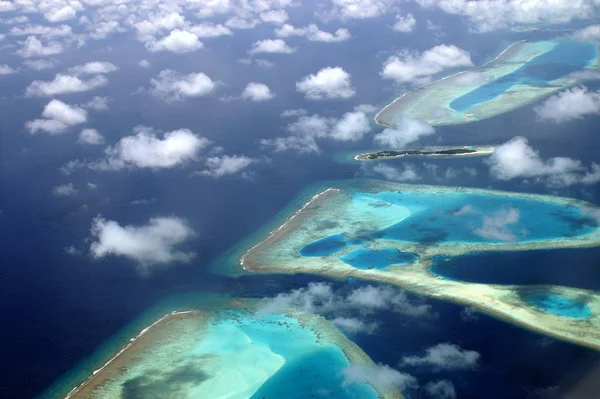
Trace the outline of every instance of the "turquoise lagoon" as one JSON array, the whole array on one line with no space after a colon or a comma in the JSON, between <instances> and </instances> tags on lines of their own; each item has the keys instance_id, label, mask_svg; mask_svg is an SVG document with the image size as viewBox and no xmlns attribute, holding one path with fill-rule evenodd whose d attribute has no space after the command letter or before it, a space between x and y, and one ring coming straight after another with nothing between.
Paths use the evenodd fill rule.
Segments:
<instances>
[{"instance_id":1,"label":"turquoise lagoon","mask_svg":"<svg viewBox=\"0 0 600 399\"><path fill-rule=\"evenodd\" d=\"M578 319L586 319L591 317L592 313L586 303L568 298L560 295L539 293L525 295L524 299L529 302L542 311L563 317Z\"/></svg>"},{"instance_id":2,"label":"turquoise lagoon","mask_svg":"<svg viewBox=\"0 0 600 399\"><path fill-rule=\"evenodd\" d=\"M433 125L449 125L467 123L492 117L523 106L581 82L573 73L578 71L598 69L598 44L592 41L584 42L568 39L551 40L534 42L523 41L513 44L492 61L479 67L453 75L408 92L399 97L380 111L375 118L376 123L387 126L394 126L401 123L403 117L423 120Z\"/></svg>"}]
</instances>

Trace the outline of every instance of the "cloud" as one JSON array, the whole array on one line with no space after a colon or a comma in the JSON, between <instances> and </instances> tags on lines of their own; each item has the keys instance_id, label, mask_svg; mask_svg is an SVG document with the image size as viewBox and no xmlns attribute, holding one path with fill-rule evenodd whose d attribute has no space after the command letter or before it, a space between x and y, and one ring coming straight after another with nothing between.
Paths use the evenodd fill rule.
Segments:
<instances>
[{"instance_id":1,"label":"cloud","mask_svg":"<svg viewBox=\"0 0 600 399\"><path fill-rule=\"evenodd\" d=\"M68 20L72 19L76 17L76 10L69 5L65 5L64 7L51 9L43 15L47 21L54 23Z\"/></svg>"},{"instance_id":2,"label":"cloud","mask_svg":"<svg viewBox=\"0 0 600 399\"><path fill-rule=\"evenodd\" d=\"M596 41L600 40L600 25L590 25L585 28L578 30L574 32L573 37L578 40L587 41L595 40Z\"/></svg>"},{"instance_id":3,"label":"cloud","mask_svg":"<svg viewBox=\"0 0 600 399\"><path fill-rule=\"evenodd\" d=\"M456 399L456 392L454 386L451 381L445 380L439 380L434 382L433 381L426 384L423 388L426 393L431 397L437 399Z\"/></svg>"},{"instance_id":4,"label":"cloud","mask_svg":"<svg viewBox=\"0 0 600 399\"><path fill-rule=\"evenodd\" d=\"M185 30L175 29L170 32L169 35L158 41L150 41L146 43L146 48L152 52L169 51L175 53L186 53L193 52L202 48L203 45L196 34Z\"/></svg>"},{"instance_id":5,"label":"cloud","mask_svg":"<svg viewBox=\"0 0 600 399\"><path fill-rule=\"evenodd\" d=\"M260 53L275 53L288 54L293 53L297 50L289 46L283 40L279 39L266 39L264 40L256 41L249 52L252 55Z\"/></svg>"},{"instance_id":6,"label":"cloud","mask_svg":"<svg viewBox=\"0 0 600 399\"><path fill-rule=\"evenodd\" d=\"M408 33L413 31L416 25L416 21L414 17L410 12L406 16L396 15L396 21L393 27L394 30L399 32Z\"/></svg>"},{"instance_id":7,"label":"cloud","mask_svg":"<svg viewBox=\"0 0 600 399\"><path fill-rule=\"evenodd\" d=\"M227 27L221 24L208 23L202 23L198 25L193 26L189 28L189 32L190 32L201 38L210 38L222 36L226 35L228 36L234 33Z\"/></svg>"},{"instance_id":8,"label":"cloud","mask_svg":"<svg viewBox=\"0 0 600 399\"><path fill-rule=\"evenodd\" d=\"M331 132L330 138L340 141L356 141L362 139L370 130L370 122L364 112L358 111L345 113L335 124Z\"/></svg>"},{"instance_id":9,"label":"cloud","mask_svg":"<svg viewBox=\"0 0 600 399\"><path fill-rule=\"evenodd\" d=\"M251 100L256 102L270 100L275 96L268 86L264 84L255 82L250 82L245 88L241 95L243 99Z\"/></svg>"},{"instance_id":10,"label":"cloud","mask_svg":"<svg viewBox=\"0 0 600 399\"><path fill-rule=\"evenodd\" d=\"M264 22L280 25L284 23L288 20L288 13L284 10L271 10L260 13L260 19Z\"/></svg>"},{"instance_id":11,"label":"cloud","mask_svg":"<svg viewBox=\"0 0 600 399\"><path fill-rule=\"evenodd\" d=\"M299 109L289 109L282 112L280 116L283 118L292 117L296 117L303 116L307 114L307 110L301 108Z\"/></svg>"},{"instance_id":12,"label":"cloud","mask_svg":"<svg viewBox=\"0 0 600 399\"><path fill-rule=\"evenodd\" d=\"M580 119L587 115L600 114L600 92L590 92L586 86L579 86L561 92L549 98L534 109L537 115L542 121L560 123L573 120Z\"/></svg>"},{"instance_id":13,"label":"cloud","mask_svg":"<svg viewBox=\"0 0 600 399\"><path fill-rule=\"evenodd\" d=\"M88 128L82 130L79 135L78 143L92 145L99 145L104 143L104 137L95 129Z\"/></svg>"},{"instance_id":14,"label":"cloud","mask_svg":"<svg viewBox=\"0 0 600 399\"><path fill-rule=\"evenodd\" d=\"M597 12L597 3L593 0L575 0L567 2L557 1L524 0L518 1L490 0L480 0L476 1L466 0L416 0L424 8L437 8L446 13L465 17L470 25L478 32L487 32L512 26L518 25L567 23L579 19L588 19Z\"/></svg>"},{"instance_id":15,"label":"cloud","mask_svg":"<svg viewBox=\"0 0 600 399\"><path fill-rule=\"evenodd\" d=\"M460 74L454 78L453 83L460 86L472 86L481 84L485 82L486 80L485 76L482 73L478 72L467 71Z\"/></svg>"},{"instance_id":16,"label":"cloud","mask_svg":"<svg viewBox=\"0 0 600 399\"><path fill-rule=\"evenodd\" d=\"M30 69L38 71L55 68L58 63L56 60L50 59L39 59L35 60L25 60L23 64L29 68Z\"/></svg>"},{"instance_id":17,"label":"cloud","mask_svg":"<svg viewBox=\"0 0 600 399\"><path fill-rule=\"evenodd\" d=\"M556 187L563 187L575 184L594 184L600 181L600 165L593 163L589 169L583 166L581 161L565 157L556 157L545 160L541 158L538 152L528 145L527 139L523 137L516 137L497 147L492 155L485 161L490 167L490 175L496 179L505 180L511 180L517 178L535 178L536 182Z\"/></svg>"},{"instance_id":18,"label":"cloud","mask_svg":"<svg viewBox=\"0 0 600 399\"><path fill-rule=\"evenodd\" d=\"M276 36L284 38L292 36L301 36L306 37L309 41L325 42L329 43L334 42L339 42L348 40L351 36L347 29L341 28L332 33L320 30L317 25L313 24L300 28L296 28L290 24L286 24L281 27L274 30Z\"/></svg>"},{"instance_id":19,"label":"cloud","mask_svg":"<svg viewBox=\"0 0 600 399\"><path fill-rule=\"evenodd\" d=\"M296 82L296 90L304 94L305 98L313 100L332 99L346 99L355 96L355 89L352 87L350 74L340 67L326 67L313 74L307 76L300 81Z\"/></svg>"},{"instance_id":20,"label":"cloud","mask_svg":"<svg viewBox=\"0 0 600 399\"><path fill-rule=\"evenodd\" d=\"M183 219L175 217L156 217L149 220L148 224L140 226L128 225L121 226L118 222L108 220L99 215L93 219L91 229L91 238L93 242L90 246L90 252L93 257L99 259L109 255L122 256L137 262L142 273L148 273L153 265L164 265L177 262L189 262L196 254L175 249L195 234Z\"/></svg>"},{"instance_id":21,"label":"cloud","mask_svg":"<svg viewBox=\"0 0 600 399\"><path fill-rule=\"evenodd\" d=\"M330 321L339 328L349 333L354 334L373 334L377 329L379 325L375 322L367 323L361 320L356 318L346 317L337 317Z\"/></svg>"},{"instance_id":22,"label":"cloud","mask_svg":"<svg viewBox=\"0 0 600 399\"><path fill-rule=\"evenodd\" d=\"M146 69L150 67L151 65L151 64L148 60L144 59L142 60L140 60L138 64L139 64L139 66Z\"/></svg>"},{"instance_id":23,"label":"cloud","mask_svg":"<svg viewBox=\"0 0 600 399\"><path fill-rule=\"evenodd\" d=\"M393 5L393 1L389 0L331 0L332 8L329 10L321 14L321 17L325 19L339 19L343 20L364 19L373 18L384 14Z\"/></svg>"},{"instance_id":24,"label":"cloud","mask_svg":"<svg viewBox=\"0 0 600 399\"><path fill-rule=\"evenodd\" d=\"M0 75L4 75L13 74L17 72L18 71L6 64L0 64Z\"/></svg>"},{"instance_id":25,"label":"cloud","mask_svg":"<svg viewBox=\"0 0 600 399\"><path fill-rule=\"evenodd\" d=\"M71 106L59 100L53 99L45 106L42 115L43 119L38 119L26 122L25 125L26 129L32 134L42 131L51 134L59 134L64 132L71 126L87 122L87 112L83 109L75 106Z\"/></svg>"},{"instance_id":26,"label":"cloud","mask_svg":"<svg viewBox=\"0 0 600 399\"><path fill-rule=\"evenodd\" d=\"M395 149L401 149L409 144L418 141L421 137L435 134L435 129L424 121L403 117L398 125L393 128L387 128L375 135L374 140L375 144Z\"/></svg>"},{"instance_id":27,"label":"cloud","mask_svg":"<svg viewBox=\"0 0 600 399\"><path fill-rule=\"evenodd\" d=\"M150 81L152 87L150 90L152 94L167 101L181 100L185 98L204 96L210 93L214 90L218 83L212 80L203 73L191 73L186 75L182 75L173 70L165 69L160 72L158 76Z\"/></svg>"},{"instance_id":28,"label":"cloud","mask_svg":"<svg viewBox=\"0 0 600 399\"><path fill-rule=\"evenodd\" d=\"M260 20L256 18L246 19L238 17L232 17L225 22L226 26L232 29L236 29L240 30L247 29L253 29L260 24Z\"/></svg>"},{"instance_id":29,"label":"cloud","mask_svg":"<svg viewBox=\"0 0 600 399\"><path fill-rule=\"evenodd\" d=\"M485 239L490 239L496 241L512 242L516 240L516 235L511 231L510 226L518 224L520 216L519 210L514 208L507 209L501 209L495 212L491 215L487 215L483 217L483 225L473 230L474 234Z\"/></svg>"},{"instance_id":30,"label":"cloud","mask_svg":"<svg viewBox=\"0 0 600 399\"><path fill-rule=\"evenodd\" d=\"M30 36L35 38L35 36L42 36L43 38L56 37L68 37L73 34L72 29L69 25L50 26L42 25L29 24L24 26L15 26L10 29L9 34L13 36Z\"/></svg>"},{"instance_id":31,"label":"cloud","mask_svg":"<svg viewBox=\"0 0 600 399\"><path fill-rule=\"evenodd\" d=\"M255 159L246 156L234 155L224 155L207 158L205 163L207 168L197 174L214 178L219 178L224 176L236 174L240 172L256 161Z\"/></svg>"},{"instance_id":32,"label":"cloud","mask_svg":"<svg viewBox=\"0 0 600 399\"><path fill-rule=\"evenodd\" d=\"M344 378L342 386L346 386L354 384L368 384L375 388L377 391L381 392L394 387L404 390L404 389L417 386L417 379L411 375L397 371L386 365L381 364L377 365L363 364L351 364L340 372Z\"/></svg>"},{"instance_id":33,"label":"cloud","mask_svg":"<svg viewBox=\"0 0 600 399\"><path fill-rule=\"evenodd\" d=\"M76 66L69 69L69 72L76 75L86 74L87 75L104 74L113 72L119 69L115 65L109 62L97 62L89 62L85 64Z\"/></svg>"},{"instance_id":34,"label":"cloud","mask_svg":"<svg viewBox=\"0 0 600 399\"><path fill-rule=\"evenodd\" d=\"M431 367L437 371L454 370L464 370L475 369L478 365L480 354L475 351L465 350L454 344L446 343L441 343L432 347L426 349L424 356L406 356L402 358L400 364L404 366L408 366Z\"/></svg>"},{"instance_id":35,"label":"cloud","mask_svg":"<svg viewBox=\"0 0 600 399\"><path fill-rule=\"evenodd\" d=\"M108 84L108 79L101 75L93 77L87 80L83 80L76 76L60 74L57 74L53 81L45 81L35 80L26 88L25 95L28 96L53 96L63 94L75 93L89 91L104 86Z\"/></svg>"},{"instance_id":36,"label":"cloud","mask_svg":"<svg viewBox=\"0 0 600 399\"><path fill-rule=\"evenodd\" d=\"M442 44L431 48L420 54L405 51L390 57L384 64L381 76L385 79L391 79L399 83L423 84L429 82L432 76L448 68L465 67L473 66L469 53L453 45Z\"/></svg>"},{"instance_id":37,"label":"cloud","mask_svg":"<svg viewBox=\"0 0 600 399\"><path fill-rule=\"evenodd\" d=\"M81 104L81 107L98 111L103 111L108 110L108 103L111 99L108 97L94 96L92 99L87 102L83 104Z\"/></svg>"},{"instance_id":38,"label":"cloud","mask_svg":"<svg viewBox=\"0 0 600 399\"><path fill-rule=\"evenodd\" d=\"M119 170L125 168L142 168L159 169L172 168L193 160L197 158L199 151L207 147L211 143L208 139L198 136L188 129L180 129L165 133L161 139L150 128L140 127L135 135L123 137L115 146L109 147L105 150L105 159L88 165L91 169L104 170Z\"/></svg>"},{"instance_id":39,"label":"cloud","mask_svg":"<svg viewBox=\"0 0 600 399\"><path fill-rule=\"evenodd\" d=\"M381 175L387 180L402 182L419 180L421 177L414 166L405 162L402 168L398 168L381 163L374 164L372 166L364 162L361 166L361 170L367 175Z\"/></svg>"},{"instance_id":40,"label":"cloud","mask_svg":"<svg viewBox=\"0 0 600 399\"><path fill-rule=\"evenodd\" d=\"M67 183L69 184L65 184L57 186L52 189L52 193L56 196L72 196L76 194L77 192L72 183Z\"/></svg>"},{"instance_id":41,"label":"cloud","mask_svg":"<svg viewBox=\"0 0 600 399\"><path fill-rule=\"evenodd\" d=\"M300 154L319 153L320 149L314 137L310 136L290 136L286 137L278 137L271 139L260 139L259 142L262 148L270 148L275 152L282 152L290 150L294 151Z\"/></svg>"},{"instance_id":42,"label":"cloud","mask_svg":"<svg viewBox=\"0 0 600 399\"><path fill-rule=\"evenodd\" d=\"M44 44L34 36L29 36L26 40L22 42L22 46L16 53L20 56L24 58L38 57L42 57L59 54L65 51L67 49L60 43L55 41L51 41L45 44Z\"/></svg>"}]
</instances>

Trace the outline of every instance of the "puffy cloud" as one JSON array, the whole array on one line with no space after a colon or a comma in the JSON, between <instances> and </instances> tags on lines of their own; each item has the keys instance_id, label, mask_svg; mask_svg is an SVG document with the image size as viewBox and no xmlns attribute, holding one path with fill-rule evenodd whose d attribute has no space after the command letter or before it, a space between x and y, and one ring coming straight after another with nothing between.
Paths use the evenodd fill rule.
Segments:
<instances>
[{"instance_id":1,"label":"puffy cloud","mask_svg":"<svg viewBox=\"0 0 600 399\"><path fill-rule=\"evenodd\" d=\"M26 40L22 42L22 46L17 52L17 54L24 58L39 57L43 57L51 55L60 54L66 50L64 46L60 43L53 41L44 44L34 36L29 36Z\"/></svg>"},{"instance_id":2,"label":"puffy cloud","mask_svg":"<svg viewBox=\"0 0 600 399\"><path fill-rule=\"evenodd\" d=\"M431 48L420 54L411 53L406 51L390 57L384 64L381 76L386 79L392 79L399 83L413 83L422 84L431 80L432 75L436 74L448 68L463 67L473 66L469 53L453 45L442 44Z\"/></svg>"},{"instance_id":3,"label":"puffy cloud","mask_svg":"<svg viewBox=\"0 0 600 399\"><path fill-rule=\"evenodd\" d=\"M398 168L382 163L377 163L372 166L366 163L361 165L361 170L367 175L380 175L388 180L402 182L419 180L421 177L414 166L405 162L402 168Z\"/></svg>"},{"instance_id":4,"label":"puffy cloud","mask_svg":"<svg viewBox=\"0 0 600 399\"><path fill-rule=\"evenodd\" d=\"M77 192L72 183L67 183L69 184L65 184L57 186L52 189L52 193L56 196L71 196L76 194Z\"/></svg>"},{"instance_id":5,"label":"puffy cloud","mask_svg":"<svg viewBox=\"0 0 600 399\"><path fill-rule=\"evenodd\" d=\"M357 111L345 113L335 124L331 133L331 138L340 141L356 141L362 139L366 133L370 132L370 122L363 111Z\"/></svg>"},{"instance_id":6,"label":"puffy cloud","mask_svg":"<svg viewBox=\"0 0 600 399\"><path fill-rule=\"evenodd\" d=\"M477 85L485 82L486 78L482 73L478 72L467 71L467 72L462 73L454 78L454 84L461 86L466 86Z\"/></svg>"},{"instance_id":7,"label":"puffy cloud","mask_svg":"<svg viewBox=\"0 0 600 399\"><path fill-rule=\"evenodd\" d=\"M485 161L490 167L490 174L495 178L502 180L510 180L516 178L535 178L537 182L557 187L562 187L577 184L594 184L600 181L600 165L593 162L590 169L584 167L581 161L565 157L555 157L543 161L538 152L528 145L527 139L523 137L516 137L511 140L497 147L491 157Z\"/></svg>"},{"instance_id":8,"label":"puffy cloud","mask_svg":"<svg viewBox=\"0 0 600 399\"><path fill-rule=\"evenodd\" d=\"M283 40L279 39L265 39L253 43L251 50L248 52L252 55L260 53L277 53L288 54L292 53L296 51L296 49L289 46Z\"/></svg>"},{"instance_id":9,"label":"puffy cloud","mask_svg":"<svg viewBox=\"0 0 600 399\"><path fill-rule=\"evenodd\" d=\"M401 365L431 367L437 370L458 370L473 369L477 367L481 355L475 351L465 350L454 344L446 343L441 343L432 347L426 349L424 356L406 356L402 358Z\"/></svg>"},{"instance_id":10,"label":"puffy cloud","mask_svg":"<svg viewBox=\"0 0 600 399\"><path fill-rule=\"evenodd\" d=\"M242 93L242 98L257 102L260 101L264 101L272 99L275 95L274 94L267 85L261 83L253 82L249 82Z\"/></svg>"},{"instance_id":11,"label":"puffy cloud","mask_svg":"<svg viewBox=\"0 0 600 399\"><path fill-rule=\"evenodd\" d=\"M578 19L586 19L597 12L597 2L593 0L573 0L568 2L558 1L525 0L517 1L495 0L416 0L422 7L433 8L438 8L446 13L465 17L474 29L481 32L485 32L517 25L534 24L551 24L566 23Z\"/></svg>"},{"instance_id":12,"label":"puffy cloud","mask_svg":"<svg viewBox=\"0 0 600 399\"><path fill-rule=\"evenodd\" d=\"M387 128L375 135L374 142L379 145L395 149L401 149L411 143L418 141L421 137L435 134L435 129L424 121L403 117L399 124L393 128Z\"/></svg>"},{"instance_id":13,"label":"puffy cloud","mask_svg":"<svg viewBox=\"0 0 600 399\"><path fill-rule=\"evenodd\" d=\"M226 26L232 29L236 29L240 30L247 29L252 29L256 27L260 22L260 20L256 18L247 19L238 17L232 17L225 22Z\"/></svg>"},{"instance_id":14,"label":"puffy cloud","mask_svg":"<svg viewBox=\"0 0 600 399\"><path fill-rule=\"evenodd\" d=\"M114 33L120 32L124 32L126 30L116 21L101 21L89 25L85 27L86 32L88 37L94 40L101 40L105 39L110 36Z\"/></svg>"},{"instance_id":15,"label":"puffy cloud","mask_svg":"<svg viewBox=\"0 0 600 399\"><path fill-rule=\"evenodd\" d=\"M82 130L79 135L78 142L82 144L95 145L101 145L104 141L104 137L95 129L88 128Z\"/></svg>"},{"instance_id":16,"label":"puffy cloud","mask_svg":"<svg viewBox=\"0 0 600 399\"><path fill-rule=\"evenodd\" d=\"M378 329L378 324L375 322L368 323L356 318L346 317L337 317L330 321L339 328L349 333L354 334L362 333L363 334L372 334Z\"/></svg>"},{"instance_id":17,"label":"puffy cloud","mask_svg":"<svg viewBox=\"0 0 600 399\"><path fill-rule=\"evenodd\" d=\"M150 41L146 43L146 47L150 52L170 51L176 53L186 53L193 52L202 48L203 45L196 34L189 32L185 30L175 29L167 36L158 41Z\"/></svg>"},{"instance_id":18,"label":"puffy cloud","mask_svg":"<svg viewBox=\"0 0 600 399\"><path fill-rule=\"evenodd\" d=\"M105 159L88 165L91 169L106 170L117 170L125 168L142 168L159 169L176 167L197 158L199 151L211 144L208 139L198 136L188 129L175 130L164 134L162 138L158 137L150 129L141 127L135 135L123 137L115 146L109 147L105 150Z\"/></svg>"},{"instance_id":19,"label":"puffy cloud","mask_svg":"<svg viewBox=\"0 0 600 399\"><path fill-rule=\"evenodd\" d=\"M45 38L54 37L68 37L73 34L72 29L69 25L50 26L42 25L36 25L30 24L23 26L16 26L10 29L9 34L15 36L30 36L35 38L36 34Z\"/></svg>"},{"instance_id":20,"label":"puffy cloud","mask_svg":"<svg viewBox=\"0 0 600 399\"><path fill-rule=\"evenodd\" d=\"M289 109L282 112L280 116L283 118L290 117L296 117L303 116L307 114L307 110L301 108L299 109Z\"/></svg>"},{"instance_id":21,"label":"puffy cloud","mask_svg":"<svg viewBox=\"0 0 600 399\"><path fill-rule=\"evenodd\" d=\"M76 75L85 74L90 75L111 73L119 69L113 64L109 62L97 62L89 62L85 64L76 66L69 69L69 72Z\"/></svg>"},{"instance_id":22,"label":"puffy cloud","mask_svg":"<svg viewBox=\"0 0 600 399\"><path fill-rule=\"evenodd\" d=\"M76 10L69 5L65 5L64 7L59 8L51 9L44 14L45 19L53 23L59 22L72 19L76 17Z\"/></svg>"},{"instance_id":23,"label":"puffy cloud","mask_svg":"<svg viewBox=\"0 0 600 399\"><path fill-rule=\"evenodd\" d=\"M437 399L456 399L456 392L454 386L452 382L447 380L439 380L434 382L433 381L426 384L423 388L426 393L431 397Z\"/></svg>"},{"instance_id":24,"label":"puffy cloud","mask_svg":"<svg viewBox=\"0 0 600 399\"><path fill-rule=\"evenodd\" d=\"M262 148L270 148L275 152L294 151L300 154L319 153L320 149L314 137L310 136L290 136L286 137L278 137L271 139L260 139L259 142Z\"/></svg>"},{"instance_id":25,"label":"puffy cloud","mask_svg":"<svg viewBox=\"0 0 600 399\"><path fill-rule=\"evenodd\" d=\"M138 64L139 64L139 66L146 69L150 67L151 65L151 64L148 60L142 59L144 60L140 60Z\"/></svg>"},{"instance_id":26,"label":"puffy cloud","mask_svg":"<svg viewBox=\"0 0 600 399\"><path fill-rule=\"evenodd\" d=\"M188 31L201 38L209 38L221 36L226 35L233 35L232 31L227 27L221 24L216 24L206 22L208 23L204 23L190 27Z\"/></svg>"},{"instance_id":27,"label":"puffy cloud","mask_svg":"<svg viewBox=\"0 0 600 399\"><path fill-rule=\"evenodd\" d=\"M573 35L573 37L579 40L585 41L592 40L600 40L600 25L591 25L587 27L580 30L577 30Z\"/></svg>"},{"instance_id":28,"label":"puffy cloud","mask_svg":"<svg viewBox=\"0 0 600 399\"><path fill-rule=\"evenodd\" d=\"M473 230L474 234L480 237L497 241L514 242L517 237L510 227L511 226L518 224L520 216L519 210L514 208L507 209L501 209L495 212L491 215L485 215L483 218L483 225Z\"/></svg>"},{"instance_id":29,"label":"puffy cloud","mask_svg":"<svg viewBox=\"0 0 600 399\"><path fill-rule=\"evenodd\" d=\"M206 169L198 173L198 174L215 178L219 178L224 176L236 174L240 172L256 161L257 160L241 155L224 155L222 156L210 157L206 159Z\"/></svg>"},{"instance_id":30,"label":"puffy cloud","mask_svg":"<svg viewBox=\"0 0 600 399\"><path fill-rule=\"evenodd\" d=\"M108 84L108 79L102 75L95 76L87 80L83 80L76 76L60 74L57 74L53 81L43 81L35 80L26 88L25 95L28 96L53 96L63 94L82 92L89 91Z\"/></svg>"},{"instance_id":31,"label":"puffy cloud","mask_svg":"<svg viewBox=\"0 0 600 399\"><path fill-rule=\"evenodd\" d=\"M4 75L13 74L17 72L18 71L6 64L0 64L0 75Z\"/></svg>"},{"instance_id":32,"label":"puffy cloud","mask_svg":"<svg viewBox=\"0 0 600 399\"><path fill-rule=\"evenodd\" d=\"M350 74L340 67L326 67L313 74L307 76L300 81L296 82L296 90L305 95L305 98L315 100L343 98L344 99L355 96L355 89L352 87Z\"/></svg>"},{"instance_id":33,"label":"puffy cloud","mask_svg":"<svg viewBox=\"0 0 600 399\"><path fill-rule=\"evenodd\" d=\"M332 8L321 16L327 19L334 18L345 20L374 18L385 13L394 2L390 0L331 0Z\"/></svg>"},{"instance_id":34,"label":"puffy cloud","mask_svg":"<svg viewBox=\"0 0 600 399\"><path fill-rule=\"evenodd\" d=\"M416 25L416 21L414 17L410 12L406 16L398 15L396 17L396 21L393 27L395 31L407 33L413 31Z\"/></svg>"},{"instance_id":35,"label":"puffy cloud","mask_svg":"<svg viewBox=\"0 0 600 399\"><path fill-rule=\"evenodd\" d=\"M39 59L37 60L25 60L23 64L29 68L30 69L38 71L55 68L58 62L56 60L50 59Z\"/></svg>"},{"instance_id":36,"label":"puffy cloud","mask_svg":"<svg viewBox=\"0 0 600 399\"><path fill-rule=\"evenodd\" d=\"M411 387L417 387L417 379L409 374L400 372L386 365L356 364L351 364L340 372L344 376L343 386L347 386L353 384L369 384L377 390L381 392L394 387L398 388L401 390Z\"/></svg>"},{"instance_id":37,"label":"puffy cloud","mask_svg":"<svg viewBox=\"0 0 600 399\"><path fill-rule=\"evenodd\" d=\"M327 42L339 42L348 40L351 36L347 29L341 28L332 33L320 30L315 24L311 24L305 27L297 28L288 24L286 24L281 27L274 30L277 37L304 36L310 41Z\"/></svg>"},{"instance_id":38,"label":"puffy cloud","mask_svg":"<svg viewBox=\"0 0 600 399\"><path fill-rule=\"evenodd\" d=\"M288 20L288 13L284 10L271 10L260 13L260 19L264 22L280 25L284 23Z\"/></svg>"},{"instance_id":39,"label":"puffy cloud","mask_svg":"<svg viewBox=\"0 0 600 399\"><path fill-rule=\"evenodd\" d=\"M75 106L71 106L59 100L53 99L45 106L41 116L47 119L38 119L26 122L25 126L28 131L32 134L42 131L51 134L59 134L65 132L68 128L70 126L83 123L87 121L87 112L83 109Z\"/></svg>"},{"instance_id":40,"label":"puffy cloud","mask_svg":"<svg viewBox=\"0 0 600 399\"><path fill-rule=\"evenodd\" d=\"M175 71L167 69L160 72L156 78L151 79L151 93L156 96L162 98L167 101L180 100L189 97L197 97L206 95L213 91L217 85L217 82L212 81L208 76L203 73L193 73L186 75L182 75Z\"/></svg>"},{"instance_id":41,"label":"puffy cloud","mask_svg":"<svg viewBox=\"0 0 600 399\"><path fill-rule=\"evenodd\" d=\"M587 87L580 86L567 90L563 91L549 98L535 108L536 115L543 121L559 123L582 118L587 115L600 114L600 92L592 92L588 91Z\"/></svg>"},{"instance_id":42,"label":"puffy cloud","mask_svg":"<svg viewBox=\"0 0 600 399\"><path fill-rule=\"evenodd\" d=\"M92 99L85 103L80 105L84 108L93 109L93 110L102 111L108 110L108 103L111 99L108 97L94 96Z\"/></svg>"},{"instance_id":43,"label":"puffy cloud","mask_svg":"<svg viewBox=\"0 0 600 399\"><path fill-rule=\"evenodd\" d=\"M163 265L178 262L189 262L194 256L194 252L184 252L175 248L195 234L183 219L175 217L156 217L149 220L148 224L140 226L130 225L120 225L117 221L108 220L99 215L92 220L91 232L92 243L89 251L93 257L99 259L109 255L122 256L137 262L142 273L148 273L151 266L159 264Z\"/></svg>"}]
</instances>

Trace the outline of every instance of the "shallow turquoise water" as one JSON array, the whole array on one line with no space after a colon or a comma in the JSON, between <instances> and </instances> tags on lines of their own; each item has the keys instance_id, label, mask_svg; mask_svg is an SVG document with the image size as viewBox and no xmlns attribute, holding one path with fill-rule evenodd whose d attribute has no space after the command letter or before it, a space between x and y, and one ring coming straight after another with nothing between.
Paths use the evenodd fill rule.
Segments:
<instances>
[{"instance_id":1,"label":"shallow turquoise water","mask_svg":"<svg viewBox=\"0 0 600 399\"><path fill-rule=\"evenodd\" d=\"M516 85L547 85L553 81L566 76L574 72L582 70L596 58L598 50L595 44L588 42L580 42L572 40L561 40L552 50L536 57L513 72L503 76L492 82L487 83L457 98L450 103L450 108L460 112L468 112L471 107L480 103L491 100L499 96Z\"/></svg>"},{"instance_id":2,"label":"shallow turquoise water","mask_svg":"<svg viewBox=\"0 0 600 399\"><path fill-rule=\"evenodd\" d=\"M358 249L340 257L340 260L356 268L363 269L384 269L391 265L399 265L408 264L418 258L415 254L399 251L396 249L391 248L387 249L374 250L370 249Z\"/></svg>"},{"instance_id":3,"label":"shallow turquoise water","mask_svg":"<svg viewBox=\"0 0 600 399\"><path fill-rule=\"evenodd\" d=\"M569 298L558 295L546 294L531 294L524 297L530 302L538 308L546 312L565 317L580 319L592 317L592 312L586 304Z\"/></svg>"},{"instance_id":4,"label":"shallow turquoise water","mask_svg":"<svg viewBox=\"0 0 600 399\"><path fill-rule=\"evenodd\" d=\"M302 256L309 257L315 257L331 255L340 251L349 245L357 245L363 242L357 239L351 239L341 234L335 234L315 241L305 246L299 251Z\"/></svg>"}]
</instances>

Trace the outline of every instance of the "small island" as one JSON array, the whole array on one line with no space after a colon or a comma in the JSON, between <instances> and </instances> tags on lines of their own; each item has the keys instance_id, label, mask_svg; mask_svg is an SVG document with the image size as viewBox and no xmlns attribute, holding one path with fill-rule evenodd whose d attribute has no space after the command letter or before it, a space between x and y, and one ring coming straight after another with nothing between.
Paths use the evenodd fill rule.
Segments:
<instances>
[{"instance_id":1,"label":"small island","mask_svg":"<svg viewBox=\"0 0 600 399\"><path fill-rule=\"evenodd\" d=\"M444 158L456 157L475 156L485 156L493 154L495 147L491 146L480 147L476 146L448 146L444 147L426 147L419 149L391 150L385 150L362 153L353 157L354 160L363 161L392 159L409 156Z\"/></svg>"}]
</instances>

